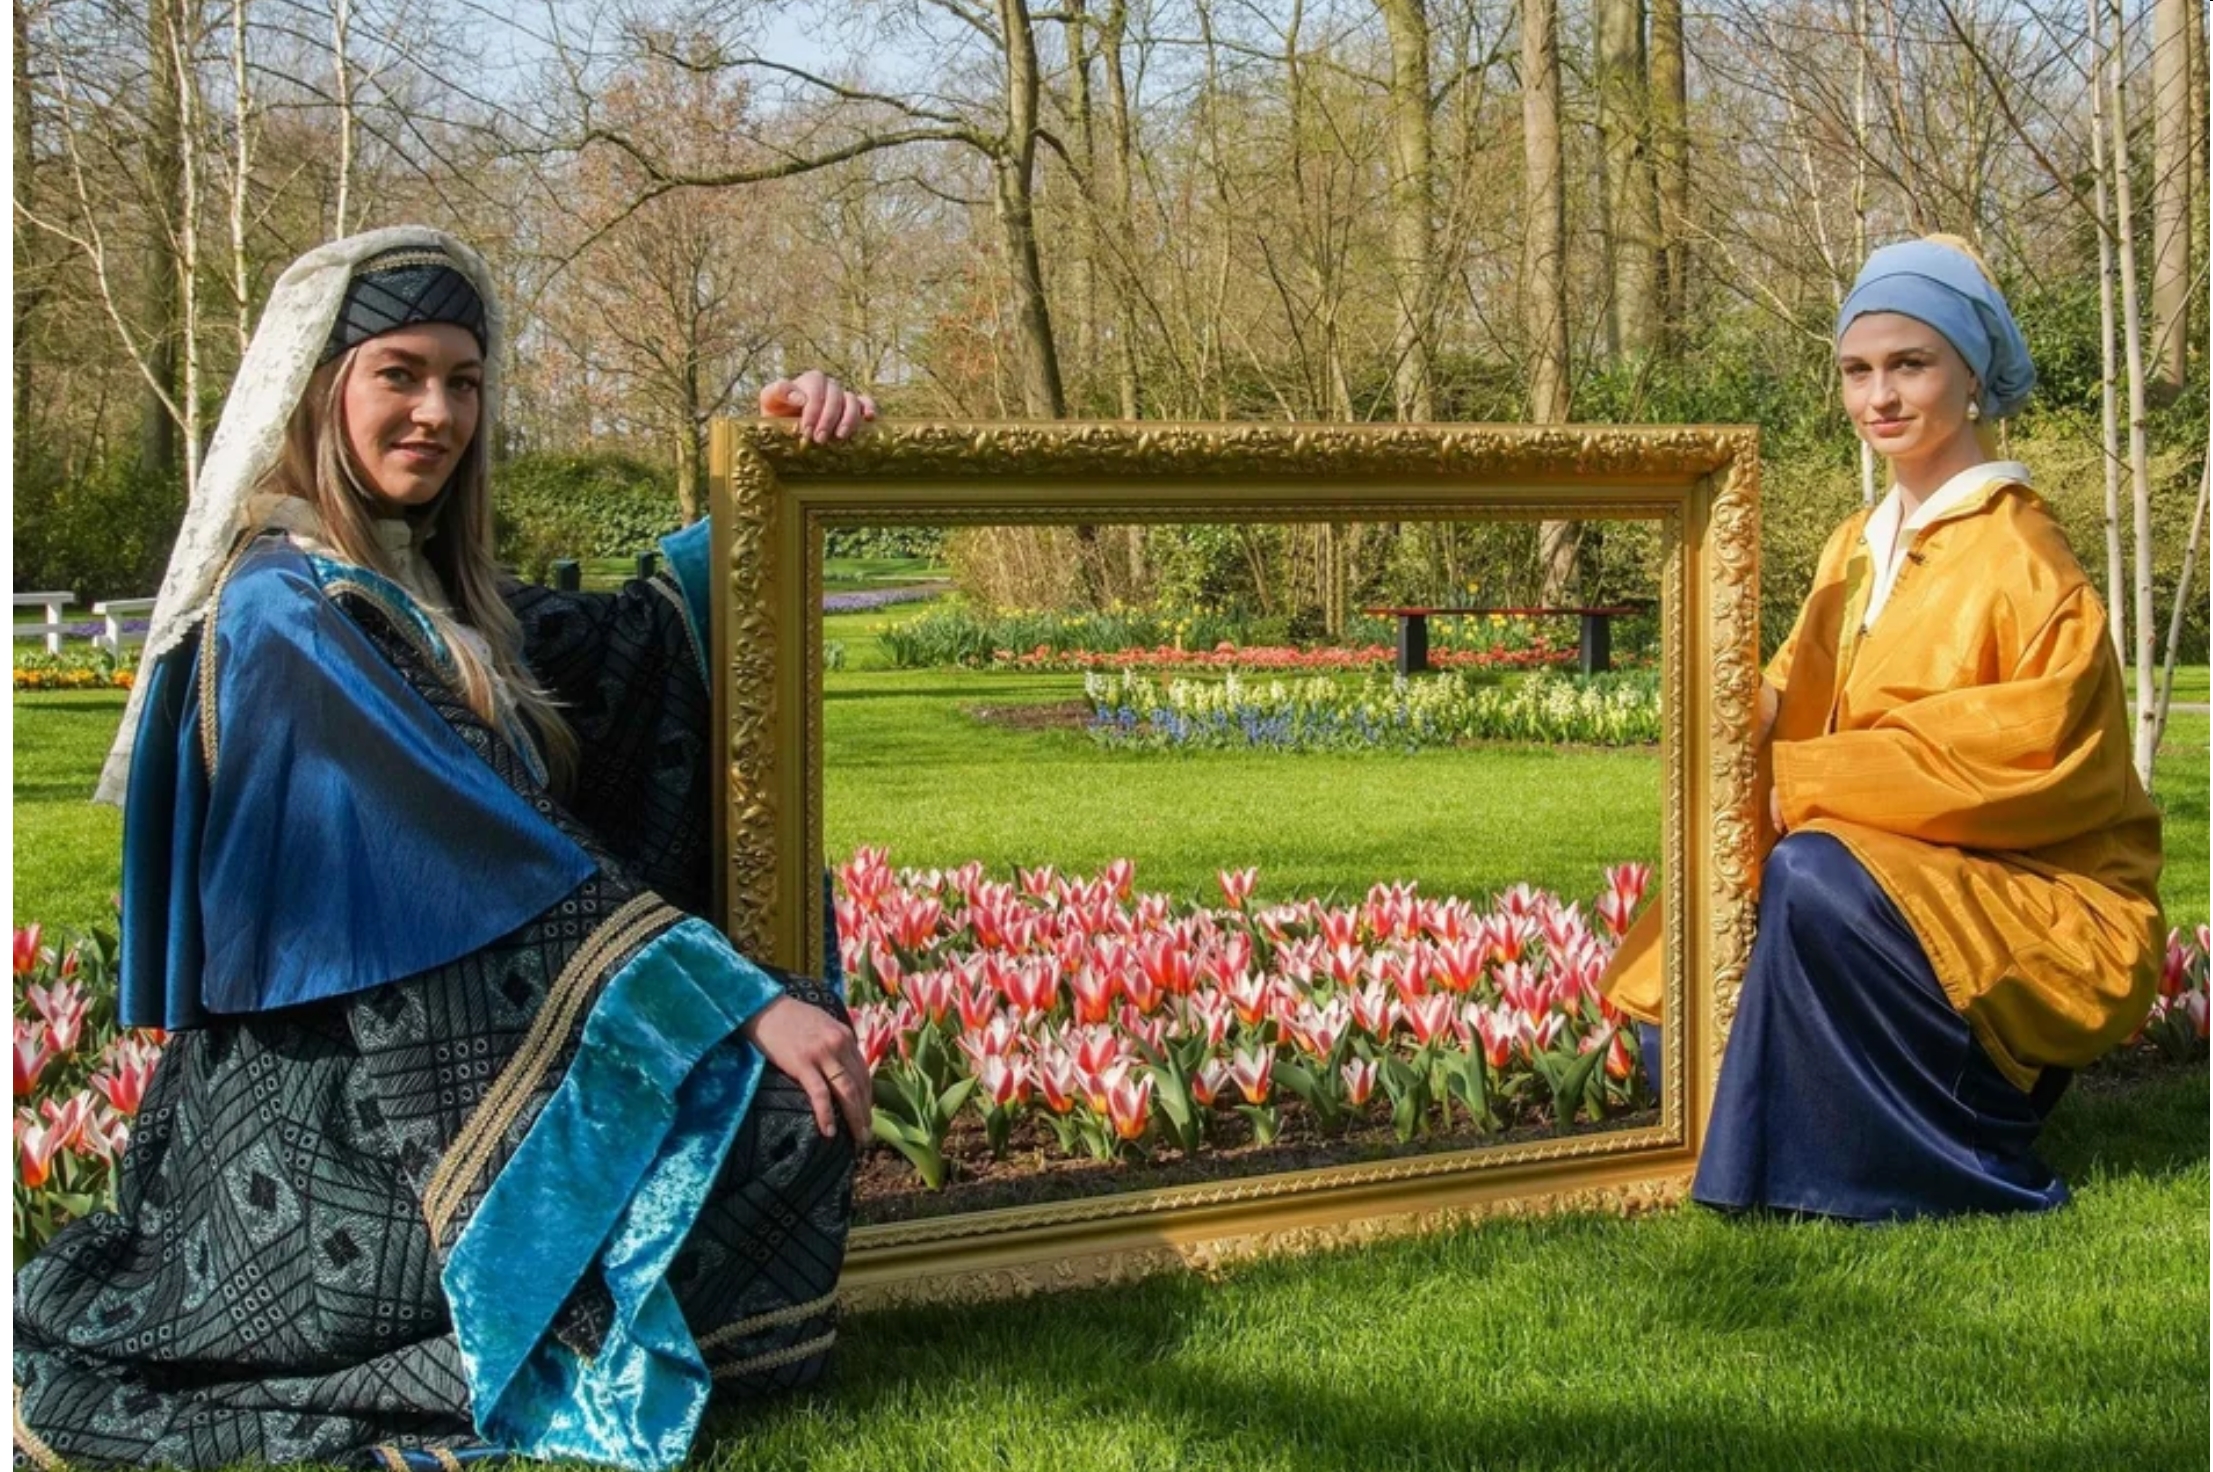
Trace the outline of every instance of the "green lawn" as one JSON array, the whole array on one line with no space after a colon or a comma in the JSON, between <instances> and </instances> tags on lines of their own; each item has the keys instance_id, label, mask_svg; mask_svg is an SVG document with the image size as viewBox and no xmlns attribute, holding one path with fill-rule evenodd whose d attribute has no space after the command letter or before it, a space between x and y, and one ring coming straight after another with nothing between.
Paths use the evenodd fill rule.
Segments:
<instances>
[{"instance_id":1,"label":"green lawn","mask_svg":"<svg viewBox=\"0 0 2213 1472\"><path fill-rule=\"evenodd\" d=\"M825 558L824 563L824 592L861 591L943 580L949 577L949 569L926 558ZM580 565L581 583L589 591L612 591L635 575L635 557L582 559Z\"/></svg>"},{"instance_id":2,"label":"green lawn","mask_svg":"<svg viewBox=\"0 0 2213 1472\"><path fill-rule=\"evenodd\" d=\"M2050 1156L2077 1183L2077 1204L2051 1217L1872 1228L1732 1222L1692 1209L1632 1221L1580 1218L1484 1225L1361 1249L1245 1267L1212 1282L1185 1275L1024 1303L865 1315L847 1321L832 1381L810 1396L721 1421L707 1460L718 1472L757 1469L1268 1469L1747 1469L2169 1469L2202 1464L2207 1432L2206 1075L2199 1071L2065 1102L2047 1134Z\"/></svg>"},{"instance_id":3,"label":"green lawn","mask_svg":"<svg viewBox=\"0 0 2213 1472\"><path fill-rule=\"evenodd\" d=\"M2047 1153L2077 1186L2076 1205L2049 1217L1863 1229L1722 1220L1700 1210L1467 1227L1363 1248L1008 1305L858 1314L846 1320L835 1375L821 1390L715 1421L700 1444L700 1465L716 1469L1221 1469L1696 1469L2171 1468L2202 1464L2208 1430L2207 1075L2203 1067L2136 1077L2094 1069L2062 1104L2046 1136ZM1078 732L981 726L963 707L1064 699L1081 684L1071 678L885 672L872 636L899 611L830 620L857 668L830 679L827 711L833 853L864 837L893 843L900 861L1048 859L1084 867L1127 852L1148 888L1202 889L1221 859L1262 863L1264 894L1389 875L1478 891L1517 876L1586 893L1603 862L1651 852L1657 836L1657 762L1647 753L1507 751L1376 758L1102 757ZM118 692L16 697L16 917L68 924L99 918L116 881L117 815L83 801L122 706ZM2170 918L2206 917L2207 718L2178 717L2157 771L2167 829Z\"/></svg>"}]
</instances>

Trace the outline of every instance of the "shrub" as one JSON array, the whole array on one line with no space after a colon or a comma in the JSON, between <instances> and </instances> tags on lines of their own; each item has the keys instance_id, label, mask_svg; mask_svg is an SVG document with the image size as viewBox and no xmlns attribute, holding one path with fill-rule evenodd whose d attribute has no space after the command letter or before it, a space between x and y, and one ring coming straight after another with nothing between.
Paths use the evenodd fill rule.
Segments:
<instances>
[{"instance_id":1,"label":"shrub","mask_svg":"<svg viewBox=\"0 0 2213 1472\"><path fill-rule=\"evenodd\" d=\"M75 474L34 450L15 481L13 576L18 590L71 590L84 602L151 595L158 588L181 521L183 498L178 484L140 472L134 463L117 457Z\"/></svg>"},{"instance_id":2,"label":"shrub","mask_svg":"<svg viewBox=\"0 0 2213 1472\"><path fill-rule=\"evenodd\" d=\"M914 558L939 561L943 558L948 529L940 527L841 527L828 530L825 537L825 555L834 558L869 559Z\"/></svg>"},{"instance_id":3,"label":"shrub","mask_svg":"<svg viewBox=\"0 0 2213 1472\"><path fill-rule=\"evenodd\" d=\"M543 453L521 456L496 468L494 474L497 557L523 577L544 582L550 562L564 558L623 557L652 548L659 538L681 527L681 519L671 473L625 456Z\"/></svg>"}]
</instances>

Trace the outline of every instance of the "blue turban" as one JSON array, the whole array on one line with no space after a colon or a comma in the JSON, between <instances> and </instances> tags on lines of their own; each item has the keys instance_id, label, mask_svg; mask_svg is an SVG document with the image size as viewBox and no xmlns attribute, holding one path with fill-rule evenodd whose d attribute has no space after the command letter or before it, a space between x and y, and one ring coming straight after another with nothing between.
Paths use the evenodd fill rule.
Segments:
<instances>
[{"instance_id":1,"label":"blue turban","mask_svg":"<svg viewBox=\"0 0 2213 1472\"><path fill-rule=\"evenodd\" d=\"M2003 297L1968 255L1950 246L1921 239L1884 247L1871 254L1838 314L1835 332L1839 341L1854 319L1870 313L1899 313L1934 327L1953 345L1976 376L1981 388L1980 408L1987 417L2008 418L2026 404L2037 378L2026 343Z\"/></svg>"}]
</instances>

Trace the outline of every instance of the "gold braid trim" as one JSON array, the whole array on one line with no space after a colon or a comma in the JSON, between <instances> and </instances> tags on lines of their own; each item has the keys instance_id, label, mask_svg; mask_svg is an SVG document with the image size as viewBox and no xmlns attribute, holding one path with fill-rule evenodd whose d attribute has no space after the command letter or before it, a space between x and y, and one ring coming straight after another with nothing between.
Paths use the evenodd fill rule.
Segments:
<instances>
[{"instance_id":1,"label":"gold braid trim","mask_svg":"<svg viewBox=\"0 0 2213 1472\"><path fill-rule=\"evenodd\" d=\"M711 1378L718 1380L736 1378L773 1369L803 1360L830 1347L837 1339L837 1331L833 1329L824 1334L786 1349L764 1354L713 1369Z\"/></svg>"},{"instance_id":2,"label":"gold braid trim","mask_svg":"<svg viewBox=\"0 0 2213 1472\"><path fill-rule=\"evenodd\" d=\"M443 1472L461 1472L462 1465L459 1459L450 1449L443 1446L432 1446L427 1448L430 1454L438 1463Z\"/></svg>"},{"instance_id":3,"label":"gold braid trim","mask_svg":"<svg viewBox=\"0 0 2213 1472\"><path fill-rule=\"evenodd\" d=\"M404 1457L393 1445L383 1444L373 1448L374 1453L389 1472L409 1472L409 1466Z\"/></svg>"},{"instance_id":4,"label":"gold braid trim","mask_svg":"<svg viewBox=\"0 0 2213 1472\"><path fill-rule=\"evenodd\" d=\"M690 607L680 588L672 587L667 579L657 576L648 583L655 592L674 605L680 616L680 622L704 679L709 678L710 667L701 644L699 633L694 627Z\"/></svg>"},{"instance_id":5,"label":"gold braid trim","mask_svg":"<svg viewBox=\"0 0 2213 1472\"><path fill-rule=\"evenodd\" d=\"M47 1472L62 1472L66 1464L36 1432L24 1420L21 1409L22 1392L19 1383L13 1386L13 1437L15 1442L36 1465Z\"/></svg>"},{"instance_id":6,"label":"gold braid trim","mask_svg":"<svg viewBox=\"0 0 2213 1472\"><path fill-rule=\"evenodd\" d=\"M814 1300L744 1319L719 1329L697 1343L701 1352L755 1333L812 1317L835 1306L839 1292L834 1288L830 1292Z\"/></svg>"},{"instance_id":7,"label":"gold braid trim","mask_svg":"<svg viewBox=\"0 0 2213 1472\"><path fill-rule=\"evenodd\" d=\"M440 1240L461 1199L545 1073L610 963L655 932L683 918L649 891L632 898L592 932L562 970L519 1047L437 1165L424 1192L423 1210L434 1242Z\"/></svg>"},{"instance_id":8,"label":"gold braid trim","mask_svg":"<svg viewBox=\"0 0 2213 1472\"><path fill-rule=\"evenodd\" d=\"M322 584L322 591L334 604L341 595L349 595L362 599L377 609L396 635L409 645L426 664L451 684L455 666L451 653L427 639L419 625L382 590L358 579L341 575Z\"/></svg>"},{"instance_id":9,"label":"gold braid trim","mask_svg":"<svg viewBox=\"0 0 2213 1472\"><path fill-rule=\"evenodd\" d=\"M217 628L223 592L245 553L259 533L246 533L238 539L210 595L206 613L201 625L201 644L199 656L199 730L205 771L211 785L215 774L218 748L217 675L218 647Z\"/></svg>"}]
</instances>

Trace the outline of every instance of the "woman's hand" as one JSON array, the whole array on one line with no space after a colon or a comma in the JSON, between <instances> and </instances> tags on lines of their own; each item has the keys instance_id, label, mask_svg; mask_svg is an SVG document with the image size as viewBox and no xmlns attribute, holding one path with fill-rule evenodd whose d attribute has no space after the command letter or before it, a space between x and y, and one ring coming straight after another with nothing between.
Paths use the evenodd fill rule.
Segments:
<instances>
[{"instance_id":1,"label":"woman's hand","mask_svg":"<svg viewBox=\"0 0 2213 1472\"><path fill-rule=\"evenodd\" d=\"M796 417L798 435L818 443L849 438L861 423L875 420L876 408L872 397L845 389L838 381L817 370L809 370L792 379L781 379L764 387L760 395L761 412L770 417Z\"/></svg>"},{"instance_id":2,"label":"woman's hand","mask_svg":"<svg viewBox=\"0 0 2213 1472\"><path fill-rule=\"evenodd\" d=\"M1779 791L1770 785L1768 805L1771 825L1778 839L1788 832L1779 800Z\"/></svg>"},{"instance_id":3,"label":"woman's hand","mask_svg":"<svg viewBox=\"0 0 2213 1472\"><path fill-rule=\"evenodd\" d=\"M780 997L756 1014L740 1029L747 1040L759 1049L769 1063L799 1083L810 1100L820 1133L827 1138L835 1134L837 1114L842 1113L856 1144L865 1144L870 1138L872 1092L869 1073L852 1030L819 1009L788 997Z\"/></svg>"}]
</instances>

